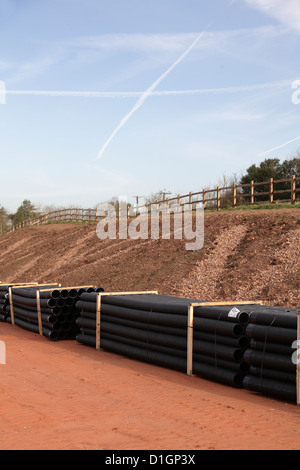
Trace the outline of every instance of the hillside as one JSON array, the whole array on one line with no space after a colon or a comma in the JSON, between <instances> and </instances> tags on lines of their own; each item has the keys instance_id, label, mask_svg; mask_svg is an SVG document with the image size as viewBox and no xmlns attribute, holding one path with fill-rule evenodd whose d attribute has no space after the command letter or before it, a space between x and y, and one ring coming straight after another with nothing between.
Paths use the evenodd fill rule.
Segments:
<instances>
[{"instance_id":1,"label":"hillside","mask_svg":"<svg viewBox=\"0 0 300 470\"><path fill-rule=\"evenodd\" d=\"M45 226L25 228L16 232L0 237L0 282L58 282L64 285L94 285L101 286L106 290L157 290L162 294L192 297L208 300L261 300L269 304L293 307L298 307L300 302L300 209L274 209L254 211L232 211L217 213L205 213L205 239L204 248L199 251L186 251L184 240L99 240L96 235L96 225L54 224Z\"/></svg>"}]
</instances>

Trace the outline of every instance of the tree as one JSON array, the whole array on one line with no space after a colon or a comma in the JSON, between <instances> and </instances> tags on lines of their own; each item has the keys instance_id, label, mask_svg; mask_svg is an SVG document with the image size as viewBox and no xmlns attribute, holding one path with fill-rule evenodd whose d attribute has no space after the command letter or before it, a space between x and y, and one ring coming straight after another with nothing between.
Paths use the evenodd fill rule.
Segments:
<instances>
[{"instance_id":1,"label":"tree","mask_svg":"<svg viewBox=\"0 0 300 470\"><path fill-rule=\"evenodd\" d=\"M241 184L248 184L252 181L257 182L263 182L268 180L271 178L278 179L282 179L282 166L278 157L273 159L267 159L262 162L258 166L254 164L249 167L246 174L241 178Z\"/></svg>"},{"instance_id":2,"label":"tree","mask_svg":"<svg viewBox=\"0 0 300 470\"><path fill-rule=\"evenodd\" d=\"M35 208L33 204L28 200L24 200L17 210L13 217L13 221L14 225L24 222L26 220L31 219L38 216L38 213Z\"/></svg>"},{"instance_id":3,"label":"tree","mask_svg":"<svg viewBox=\"0 0 300 470\"><path fill-rule=\"evenodd\" d=\"M268 183L269 179L279 180L290 179L292 175L300 178L300 151L298 151L296 155L281 162L279 158L270 159L266 159L258 165L252 164L247 170L246 174L241 177L240 184L250 184L252 180L256 183L261 183L266 182L266 185L255 186L255 193L268 192ZM290 182L276 183L276 190L287 191L286 195L283 193L274 195L274 200L279 199L289 198L291 186ZM255 198L262 201L268 199L268 195L263 195ZM250 190L249 186L242 189L244 194L249 194Z\"/></svg>"},{"instance_id":4,"label":"tree","mask_svg":"<svg viewBox=\"0 0 300 470\"><path fill-rule=\"evenodd\" d=\"M171 194L171 192L164 189L165 190L161 190L155 193L150 194L150 195L145 198L146 203L150 204L152 203L156 203L156 201L164 201L166 200L166 196Z\"/></svg>"},{"instance_id":5,"label":"tree","mask_svg":"<svg viewBox=\"0 0 300 470\"><path fill-rule=\"evenodd\" d=\"M294 157L284 161L282 164L282 173L284 178L288 178L293 175L297 176L295 177L300 177L300 151L298 151L297 155Z\"/></svg>"},{"instance_id":6,"label":"tree","mask_svg":"<svg viewBox=\"0 0 300 470\"><path fill-rule=\"evenodd\" d=\"M9 225L9 216L7 212L4 207L0 205L0 234L2 234L8 229Z\"/></svg>"}]
</instances>

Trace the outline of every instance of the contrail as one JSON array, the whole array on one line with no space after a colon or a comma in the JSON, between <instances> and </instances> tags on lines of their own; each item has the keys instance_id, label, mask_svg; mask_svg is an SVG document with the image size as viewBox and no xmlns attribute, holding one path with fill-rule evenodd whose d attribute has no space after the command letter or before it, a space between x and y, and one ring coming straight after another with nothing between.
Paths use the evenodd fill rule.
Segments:
<instances>
[{"instance_id":1,"label":"contrail","mask_svg":"<svg viewBox=\"0 0 300 470\"><path fill-rule=\"evenodd\" d=\"M129 113L124 116L118 125L109 138L105 143L100 151L96 160L100 159L108 146L112 140L118 132L127 122L132 116L143 104L146 100L154 91L157 87L185 57L191 52L203 36L205 32L208 28L213 22L213 20L197 37L184 53L154 82L142 95L134 106Z\"/></svg>"},{"instance_id":2,"label":"contrail","mask_svg":"<svg viewBox=\"0 0 300 470\"><path fill-rule=\"evenodd\" d=\"M38 96L88 98L122 99L142 97L145 92L141 91L126 92L118 91L105 92L95 91L66 91L44 90L7 90L2 93L0 89L0 94L20 96ZM148 96L169 96L192 95L198 95L235 93L251 91L256 91L265 89L290 87L290 85L293 81L293 79L289 80L274 82L268 82L261 84L245 85L239 86L201 89L181 90L166 90L150 92Z\"/></svg>"},{"instance_id":3,"label":"contrail","mask_svg":"<svg viewBox=\"0 0 300 470\"><path fill-rule=\"evenodd\" d=\"M272 152L282 148L298 140L300 140L300 136L297 137L289 141L278 146L268 150L258 155L261 157L262 156L268 155L266 154L272 153Z\"/></svg>"},{"instance_id":4,"label":"contrail","mask_svg":"<svg viewBox=\"0 0 300 470\"><path fill-rule=\"evenodd\" d=\"M270 82L267 82L262 84L246 85L230 87L211 88L205 89L180 90L175 90L157 91L152 93L153 96L183 95L202 94L204 95L209 94L235 93L251 91L256 91L265 89L290 87L291 80L287 81Z\"/></svg>"},{"instance_id":5,"label":"contrail","mask_svg":"<svg viewBox=\"0 0 300 470\"><path fill-rule=\"evenodd\" d=\"M113 92L85 91L66 91L44 90L6 90L5 94L8 95L22 96L20 95L29 96L38 96L61 97L75 97L98 98L130 98L140 96L143 92ZM1 95L1 89L0 92Z\"/></svg>"},{"instance_id":6,"label":"contrail","mask_svg":"<svg viewBox=\"0 0 300 470\"><path fill-rule=\"evenodd\" d=\"M112 140L118 132L126 123L131 117L143 104L146 100L154 91L157 87L170 73L194 48L203 36L206 31L216 20L216 18L209 22L208 24L188 48L156 81L144 92L135 105L131 110L120 122L109 138L105 143L100 151L96 160L100 159L108 146ZM229 9L237 0L232 0L226 5L225 10ZM216 16L220 16L220 14Z\"/></svg>"}]
</instances>

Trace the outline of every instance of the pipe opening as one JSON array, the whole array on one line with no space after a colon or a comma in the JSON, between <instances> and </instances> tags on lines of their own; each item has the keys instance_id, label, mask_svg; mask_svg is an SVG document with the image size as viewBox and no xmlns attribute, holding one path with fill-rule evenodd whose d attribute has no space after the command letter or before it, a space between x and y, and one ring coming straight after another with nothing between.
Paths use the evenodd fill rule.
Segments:
<instances>
[{"instance_id":1,"label":"pipe opening","mask_svg":"<svg viewBox=\"0 0 300 470\"><path fill-rule=\"evenodd\" d=\"M68 290L66 289L64 289L60 291L60 297L63 299L67 299L69 296Z\"/></svg>"},{"instance_id":2,"label":"pipe opening","mask_svg":"<svg viewBox=\"0 0 300 470\"><path fill-rule=\"evenodd\" d=\"M248 312L241 312L239 315L239 320L241 324L245 325L249 323L249 320L250 316Z\"/></svg>"}]
</instances>

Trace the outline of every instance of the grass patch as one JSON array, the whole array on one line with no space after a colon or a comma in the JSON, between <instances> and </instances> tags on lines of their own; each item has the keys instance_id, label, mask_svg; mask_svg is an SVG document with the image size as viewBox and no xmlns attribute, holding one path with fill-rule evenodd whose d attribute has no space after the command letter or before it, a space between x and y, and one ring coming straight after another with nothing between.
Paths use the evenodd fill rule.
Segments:
<instances>
[{"instance_id":1,"label":"grass patch","mask_svg":"<svg viewBox=\"0 0 300 470\"><path fill-rule=\"evenodd\" d=\"M218 212L234 211L243 210L262 210L283 209L300 209L300 202L297 202L294 204L287 202L285 203L277 203L271 204L267 203L250 205L242 205L235 207L224 208L219 210ZM216 208L212 210L208 209L205 211L210 212L216 212Z\"/></svg>"},{"instance_id":2,"label":"grass patch","mask_svg":"<svg viewBox=\"0 0 300 470\"><path fill-rule=\"evenodd\" d=\"M60 220L56 221L51 221L44 225L47 225L67 224L71 223L77 225L84 225L88 224L95 223L95 221L90 221L92 222L87 221L83 221L69 220L65 221L63 220ZM43 225L45 224L40 224Z\"/></svg>"}]
</instances>

